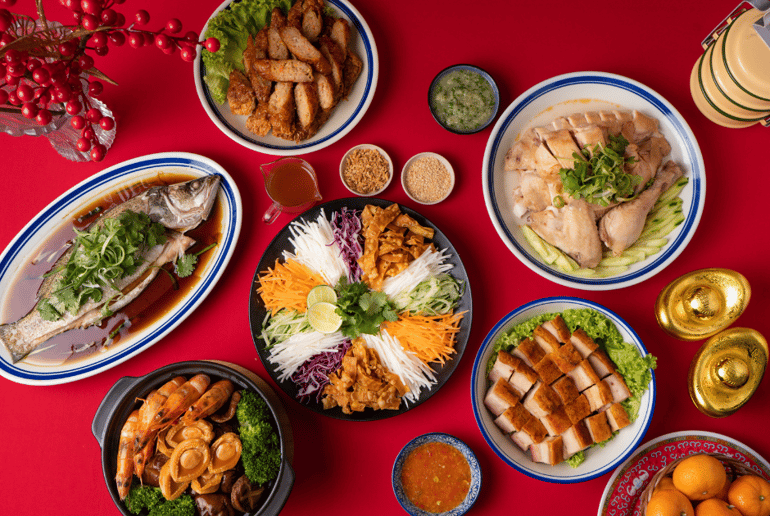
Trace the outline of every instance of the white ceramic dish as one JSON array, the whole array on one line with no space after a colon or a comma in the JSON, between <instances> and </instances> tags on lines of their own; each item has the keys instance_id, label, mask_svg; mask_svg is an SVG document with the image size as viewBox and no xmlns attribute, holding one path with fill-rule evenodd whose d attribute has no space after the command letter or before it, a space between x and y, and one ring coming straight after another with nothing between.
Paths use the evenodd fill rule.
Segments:
<instances>
[{"instance_id":1,"label":"white ceramic dish","mask_svg":"<svg viewBox=\"0 0 770 516\"><path fill-rule=\"evenodd\" d=\"M562 312L567 309L588 308L598 311L613 321L625 341L637 347L643 357L647 352L635 331L616 314L602 306L583 299L568 297L552 297L534 301L521 306L504 317L489 331L478 352L474 362L471 381L471 396L474 415L484 438L496 454L505 462L517 470L535 479L556 483L578 483L598 477L610 471L625 460L641 442L650 424L654 410L656 390L654 372L648 389L642 396L638 415L634 423L623 429L603 447L593 447L585 451L586 459L577 469L565 463L553 465L532 462L529 452L525 453L495 425L493 415L485 406L483 402L487 389L486 366L493 354L496 340L505 332L514 326L541 314Z\"/></svg>"},{"instance_id":2,"label":"white ceramic dish","mask_svg":"<svg viewBox=\"0 0 770 516\"><path fill-rule=\"evenodd\" d=\"M326 147L337 141L351 131L364 115L372 101L377 84L379 67L378 53L371 30L358 11L346 0L325 0L327 6L333 8L338 16L346 19L351 23L352 48L363 62L363 68L348 98L339 102L330 117L313 137L298 144L269 135L262 137L256 136L246 128L246 116L232 114L227 103L219 104L212 99L204 80L206 73L199 49L194 65L194 79L198 95L205 111L217 127L225 134L238 143L253 150L271 155L288 156L307 154ZM226 0L214 12L209 20L221 11L229 7L233 0ZM200 32L205 35L208 22Z\"/></svg>"},{"instance_id":3,"label":"white ceramic dish","mask_svg":"<svg viewBox=\"0 0 770 516\"><path fill-rule=\"evenodd\" d=\"M401 184L404 191L409 198L415 202L425 205L432 205L443 201L451 194L455 184L455 175L453 167L447 159L440 155L432 152L422 152L412 157L406 162L402 168L401 177ZM441 162L449 173L450 177L450 185L445 195L440 199L433 201L423 201L416 198L410 192L406 185L406 173L410 166L417 160L424 157L433 157Z\"/></svg>"},{"instance_id":4,"label":"white ceramic dish","mask_svg":"<svg viewBox=\"0 0 770 516\"><path fill-rule=\"evenodd\" d=\"M617 75L597 72L580 72L555 77L534 86L517 98L499 118L488 140L483 162L482 181L485 200L490 218L500 237L518 259L536 273L559 284L586 290L607 290L621 288L638 283L660 272L682 252L692 237L699 223L705 202L706 179L702 154L689 126L675 108L657 93L640 83ZM513 213L511 193L517 184L512 174L504 172L503 167L506 152L527 128L545 124L557 117L579 112L602 109L615 109L638 110L657 119L662 133L671 144L672 150L667 159L672 159L682 167L689 182L682 191L684 221L668 235L668 243L657 253L629 267L627 271L608 278L586 278L569 275L545 263L527 242L520 228L521 222Z\"/></svg>"},{"instance_id":5,"label":"white ceramic dish","mask_svg":"<svg viewBox=\"0 0 770 516\"><path fill-rule=\"evenodd\" d=\"M697 453L719 453L733 458L747 465L759 475L770 480L770 464L756 452L744 444L724 435L702 431L682 431L663 435L644 444L615 471L608 481L598 508L598 516L642 516L639 505L641 493L647 486L656 472L677 459Z\"/></svg>"},{"instance_id":6,"label":"white ceramic dish","mask_svg":"<svg viewBox=\"0 0 770 516\"><path fill-rule=\"evenodd\" d=\"M232 178L220 165L205 157L186 153L162 153L140 157L118 164L92 176L75 186L51 203L28 223L10 243L0 257L0 314L5 314L12 293L10 288L19 272L52 233L61 226L71 224L71 215L81 211L96 199L145 179L151 179L160 172L188 174L195 177L216 174L221 176L218 202L222 204L221 238L204 270L195 271L201 276L190 292L157 321L114 346L77 361L69 362L63 357L60 363L53 360L37 360L34 353L14 364L8 351L4 346L0 346L0 375L14 382L32 385L50 385L70 382L91 376L119 364L150 347L181 323L205 298L217 283L231 257L239 235L242 221L242 210L240 194Z\"/></svg>"},{"instance_id":7,"label":"white ceramic dish","mask_svg":"<svg viewBox=\"0 0 770 516\"><path fill-rule=\"evenodd\" d=\"M378 195L384 191L391 183L394 175L394 168L393 163L388 153L378 146L370 144L361 144L353 147L344 154L340 162L340 179L348 191L355 195L363 197L369 197ZM350 154L357 149L375 150L380 153L380 155L384 157L388 164L389 170L389 176L385 184L378 190L367 193L358 192L353 189L345 182L344 175L345 164Z\"/></svg>"}]
</instances>

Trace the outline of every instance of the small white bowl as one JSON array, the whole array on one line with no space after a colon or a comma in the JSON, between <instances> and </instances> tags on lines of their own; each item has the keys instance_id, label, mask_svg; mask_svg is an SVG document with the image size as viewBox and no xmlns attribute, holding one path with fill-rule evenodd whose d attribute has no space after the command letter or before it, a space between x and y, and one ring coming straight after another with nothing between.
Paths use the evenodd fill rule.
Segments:
<instances>
[{"instance_id":1,"label":"small white bowl","mask_svg":"<svg viewBox=\"0 0 770 516\"><path fill-rule=\"evenodd\" d=\"M344 186L352 193L358 196L367 197L376 196L385 190L390 184L394 175L394 168L393 163L389 155L381 148L375 145L369 144L360 144L349 149L343 156L340 162L339 170L340 172L340 178ZM388 172L389 176L383 187L378 190L366 193L359 192L350 187L345 180L343 174L348 157L354 150L358 150L360 149L372 149L377 151L384 157L388 164L389 168Z\"/></svg>"},{"instance_id":2,"label":"small white bowl","mask_svg":"<svg viewBox=\"0 0 770 516\"><path fill-rule=\"evenodd\" d=\"M452 165L441 155L431 152L422 152L409 159L402 168L401 179L402 188L410 199L420 204L427 205L431 205L436 204L446 199L451 193L455 184L455 174ZM414 162L423 157L433 157L443 164L450 176L450 182L449 187L444 195L440 198L436 200L430 201L421 200L413 195L406 186L406 173Z\"/></svg>"},{"instance_id":3,"label":"small white bowl","mask_svg":"<svg viewBox=\"0 0 770 516\"><path fill-rule=\"evenodd\" d=\"M635 331L619 316L605 307L587 300L571 297L551 297L533 301L514 310L500 320L489 332L480 347L474 362L471 380L471 400L475 419L485 439L494 452L507 464L525 475L538 480L555 483L578 483L593 479L610 472L628 458L642 441L650 425L654 410L656 394L656 384L654 371L647 391L640 397L640 407L636 420L629 426L623 429L603 447L595 446L585 451L586 460L575 469L564 462L553 466L532 461L529 452L524 452L494 424L494 417L484 404L484 398L488 388L487 365L495 352L495 344L498 338L515 326L539 315L562 312L568 309L591 309L607 317L618 329L624 341L635 346L643 357L647 351Z\"/></svg>"}]
</instances>

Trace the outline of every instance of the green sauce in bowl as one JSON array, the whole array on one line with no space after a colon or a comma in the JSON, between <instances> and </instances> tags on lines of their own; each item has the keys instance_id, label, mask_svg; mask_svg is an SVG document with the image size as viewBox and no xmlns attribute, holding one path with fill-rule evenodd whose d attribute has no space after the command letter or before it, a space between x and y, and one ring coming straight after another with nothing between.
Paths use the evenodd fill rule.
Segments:
<instances>
[{"instance_id":1,"label":"green sauce in bowl","mask_svg":"<svg viewBox=\"0 0 770 516\"><path fill-rule=\"evenodd\" d=\"M439 76L431 89L431 95L430 102L432 111L439 122L450 130L458 132L472 132L486 126L495 113L497 104L495 91L487 78L478 72L466 69L458 69Z\"/></svg>"}]
</instances>

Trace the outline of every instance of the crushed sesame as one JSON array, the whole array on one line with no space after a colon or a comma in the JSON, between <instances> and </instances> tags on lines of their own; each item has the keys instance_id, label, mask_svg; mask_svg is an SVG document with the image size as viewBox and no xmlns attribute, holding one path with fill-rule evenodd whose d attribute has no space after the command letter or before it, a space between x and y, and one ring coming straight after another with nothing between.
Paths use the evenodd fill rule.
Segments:
<instances>
[{"instance_id":1,"label":"crushed sesame","mask_svg":"<svg viewBox=\"0 0 770 516\"><path fill-rule=\"evenodd\" d=\"M419 202L435 202L441 200L447 196L451 187L451 175L447 169L440 160L433 156L424 156L414 161L405 172L404 183L406 189L409 194Z\"/></svg>"},{"instance_id":2,"label":"crushed sesame","mask_svg":"<svg viewBox=\"0 0 770 516\"><path fill-rule=\"evenodd\" d=\"M389 163L381 153L375 149L355 149L346 158L343 170L343 180L350 189L360 194L370 194L378 191L382 189L390 178L390 170Z\"/></svg>"}]
</instances>

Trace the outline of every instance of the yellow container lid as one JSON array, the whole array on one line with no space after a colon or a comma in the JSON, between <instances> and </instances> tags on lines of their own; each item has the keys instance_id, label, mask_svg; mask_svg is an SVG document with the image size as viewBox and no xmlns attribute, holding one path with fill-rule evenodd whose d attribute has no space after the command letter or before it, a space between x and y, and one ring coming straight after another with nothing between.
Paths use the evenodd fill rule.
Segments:
<instances>
[{"instance_id":1,"label":"yellow container lid","mask_svg":"<svg viewBox=\"0 0 770 516\"><path fill-rule=\"evenodd\" d=\"M764 101L770 101L770 48L756 31L753 24L761 19L764 13L756 9L750 9L741 14L726 30L721 39L723 57L728 73L739 88L750 95Z\"/></svg>"},{"instance_id":2,"label":"yellow container lid","mask_svg":"<svg viewBox=\"0 0 770 516\"><path fill-rule=\"evenodd\" d=\"M699 79L700 71L703 61L703 56L702 54L693 67L690 78L690 86L691 94L696 105L704 116L713 122L719 125L730 128L742 128L754 125L757 121L741 121L730 118L717 111L705 96L702 85Z\"/></svg>"},{"instance_id":3,"label":"yellow container lid","mask_svg":"<svg viewBox=\"0 0 770 516\"><path fill-rule=\"evenodd\" d=\"M728 96L717 84L711 66L717 45L712 45L707 49L702 58L703 62L699 70L699 83L702 87L705 96L717 111L730 118L734 117L738 121L758 121L770 115L770 105L763 110L749 109Z\"/></svg>"}]
</instances>

